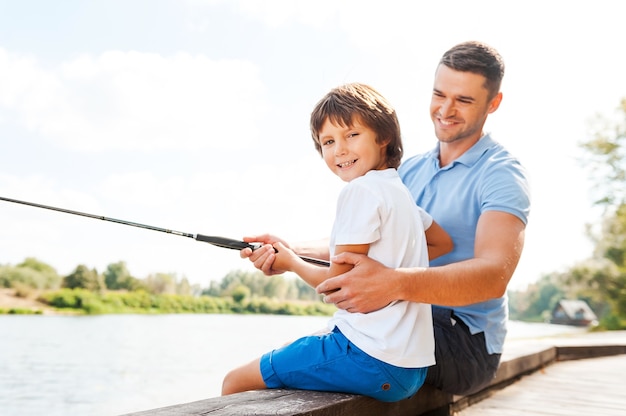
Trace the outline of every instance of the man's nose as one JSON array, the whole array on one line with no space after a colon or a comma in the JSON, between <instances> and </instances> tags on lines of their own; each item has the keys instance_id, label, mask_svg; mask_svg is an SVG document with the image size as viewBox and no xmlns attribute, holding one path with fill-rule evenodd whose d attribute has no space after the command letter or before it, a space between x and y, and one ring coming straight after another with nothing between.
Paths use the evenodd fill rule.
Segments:
<instances>
[{"instance_id":1,"label":"man's nose","mask_svg":"<svg viewBox=\"0 0 626 416\"><path fill-rule=\"evenodd\" d=\"M455 113L454 101L449 99L445 99L442 103L439 109L440 116L443 118L447 118L453 116Z\"/></svg>"}]
</instances>

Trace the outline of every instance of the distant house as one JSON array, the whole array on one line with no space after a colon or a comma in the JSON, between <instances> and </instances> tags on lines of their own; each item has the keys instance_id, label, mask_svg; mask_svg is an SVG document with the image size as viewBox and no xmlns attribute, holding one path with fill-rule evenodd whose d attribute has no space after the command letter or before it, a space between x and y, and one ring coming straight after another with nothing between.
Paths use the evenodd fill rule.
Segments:
<instances>
[{"instance_id":1,"label":"distant house","mask_svg":"<svg viewBox=\"0 0 626 416\"><path fill-rule=\"evenodd\" d=\"M561 300L553 309L552 314L551 323L578 326L587 326L597 323L597 317L586 302L582 300Z\"/></svg>"}]
</instances>

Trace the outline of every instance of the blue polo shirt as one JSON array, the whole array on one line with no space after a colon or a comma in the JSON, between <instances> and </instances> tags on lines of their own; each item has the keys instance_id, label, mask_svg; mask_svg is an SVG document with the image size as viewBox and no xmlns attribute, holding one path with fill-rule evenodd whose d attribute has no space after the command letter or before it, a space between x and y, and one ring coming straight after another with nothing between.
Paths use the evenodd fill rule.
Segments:
<instances>
[{"instance_id":1,"label":"blue polo shirt","mask_svg":"<svg viewBox=\"0 0 626 416\"><path fill-rule=\"evenodd\" d=\"M457 159L442 169L439 164L439 144L430 152L412 157L403 162L398 171L402 180L409 189L418 205L427 211L452 237L455 248L449 253L430 262L430 266L438 266L473 258L476 228L479 216L485 211L502 211L516 216L526 224L530 210L530 195L527 173L518 160L488 135L484 135L476 144ZM508 306L506 296L463 307L453 307L454 313L467 324L473 334L484 331L488 353L501 353L506 333L506 322L508 318Z\"/></svg>"}]
</instances>

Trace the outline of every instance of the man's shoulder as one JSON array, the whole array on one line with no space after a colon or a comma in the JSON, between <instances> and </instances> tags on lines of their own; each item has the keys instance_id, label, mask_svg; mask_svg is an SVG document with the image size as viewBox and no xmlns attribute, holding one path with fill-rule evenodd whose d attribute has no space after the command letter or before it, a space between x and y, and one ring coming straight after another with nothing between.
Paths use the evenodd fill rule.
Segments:
<instances>
[{"instance_id":1,"label":"man's shoulder","mask_svg":"<svg viewBox=\"0 0 626 416\"><path fill-rule=\"evenodd\" d=\"M504 161L515 161L519 162L518 158L502 144L491 137L491 135L487 135L482 138L480 142L483 146L482 152L488 155L491 159L490 161L494 163L500 163Z\"/></svg>"},{"instance_id":2,"label":"man's shoulder","mask_svg":"<svg viewBox=\"0 0 626 416\"><path fill-rule=\"evenodd\" d=\"M433 151L428 151L430 152L420 153L409 157L403 161L398 169L398 171L401 177L409 170L414 168L425 163L433 157Z\"/></svg>"}]
</instances>

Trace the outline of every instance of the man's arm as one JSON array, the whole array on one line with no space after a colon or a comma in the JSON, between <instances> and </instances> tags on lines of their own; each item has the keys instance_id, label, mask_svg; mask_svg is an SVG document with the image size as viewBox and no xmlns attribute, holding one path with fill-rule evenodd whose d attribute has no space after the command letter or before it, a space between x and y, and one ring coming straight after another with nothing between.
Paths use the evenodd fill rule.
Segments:
<instances>
[{"instance_id":1,"label":"man's arm","mask_svg":"<svg viewBox=\"0 0 626 416\"><path fill-rule=\"evenodd\" d=\"M496 211L490 211L481 215L477 225L474 258L451 264L429 268L390 269L364 256L344 253L336 257L333 262L355 264L352 271L327 280L317 287L318 293L326 293L325 302L336 304L339 308L364 313L379 309L394 300L405 300L449 306L467 305L500 297L505 293L508 284L518 263L523 248L525 227L524 223L514 215Z\"/></svg>"}]
</instances>

